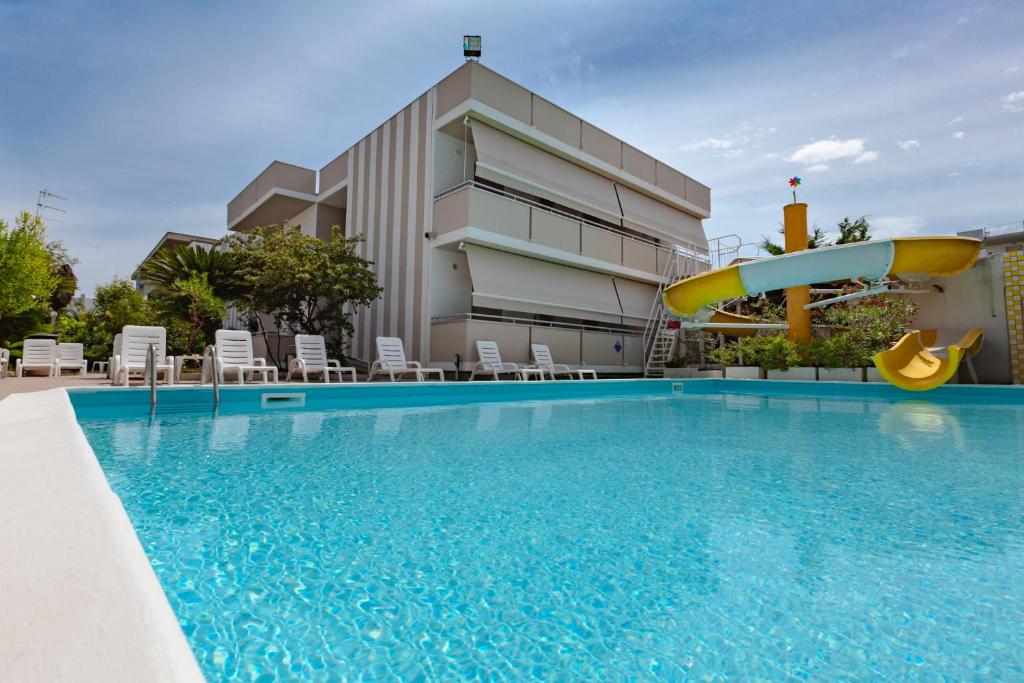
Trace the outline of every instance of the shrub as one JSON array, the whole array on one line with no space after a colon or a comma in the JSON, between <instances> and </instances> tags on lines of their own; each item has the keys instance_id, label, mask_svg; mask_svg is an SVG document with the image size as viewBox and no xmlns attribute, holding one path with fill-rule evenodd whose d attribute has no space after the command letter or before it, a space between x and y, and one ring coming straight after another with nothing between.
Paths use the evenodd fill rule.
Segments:
<instances>
[{"instance_id":1,"label":"shrub","mask_svg":"<svg viewBox=\"0 0 1024 683\"><path fill-rule=\"evenodd\" d=\"M739 353L737 344L734 342L728 342L707 353L708 360L713 363L722 365L724 367L735 366L738 361Z\"/></svg>"},{"instance_id":2,"label":"shrub","mask_svg":"<svg viewBox=\"0 0 1024 683\"><path fill-rule=\"evenodd\" d=\"M850 368L863 367L871 364L871 358L872 354L855 334L847 333L839 333L824 342L824 367L831 368Z\"/></svg>"},{"instance_id":3,"label":"shrub","mask_svg":"<svg viewBox=\"0 0 1024 683\"><path fill-rule=\"evenodd\" d=\"M799 365L801 360L796 344L781 335L774 335L763 337L752 337L747 339L760 339L754 354L756 364L766 370L777 370L784 371L795 365Z\"/></svg>"}]
</instances>

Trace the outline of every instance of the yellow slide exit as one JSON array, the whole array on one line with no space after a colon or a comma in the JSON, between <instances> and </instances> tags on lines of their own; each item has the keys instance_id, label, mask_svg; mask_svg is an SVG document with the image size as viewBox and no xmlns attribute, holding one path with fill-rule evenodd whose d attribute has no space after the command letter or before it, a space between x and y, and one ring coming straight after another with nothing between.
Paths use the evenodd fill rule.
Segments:
<instances>
[{"instance_id":1,"label":"yellow slide exit","mask_svg":"<svg viewBox=\"0 0 1024 683\"><path fill-rule=\"evenodd\" d=\"M955 375L962 360L968 359L979 351L983 342L983 331L979 328L974 328L966 333L960 341L947 347L947 358L940 358L932 353L927 345L935 342L935 332L931 330L922 331L916 330L905 335L891 349L877 353L873 358L873 362L883 378L894 385L909 391L923 391L932 389L945 383Z\"/></svg>"}]
</instances>

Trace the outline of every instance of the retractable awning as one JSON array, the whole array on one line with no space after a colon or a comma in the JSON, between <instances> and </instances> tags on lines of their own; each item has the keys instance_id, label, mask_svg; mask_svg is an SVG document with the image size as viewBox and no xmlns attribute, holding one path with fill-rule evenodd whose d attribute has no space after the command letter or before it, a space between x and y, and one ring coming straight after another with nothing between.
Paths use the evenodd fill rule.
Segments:
<instances>
[{"instance_id":1,"label":"retractable awning","mask_svg":"<svg viewBox=\"0 0 1024 683\"><path fill-rule=\"evenodd\" d=\"M471 126L477 158L476 174L484 178L565 205L589 214L617 221L622 217L613 181L477 121L472 121Z\"/></svg>"},{"instance_id":2,"label":"retractable awning","mask_svg":"<svg viewBox=\"0 0 1024 683\"><path fill-rule=\"evenodd\" d=\"M658 286L627 279L615 277L614 282L624 318L624 322L628 324L645 324L651 314L653 305L658 294Z\"/></svg>"},{"instance_id":3,"label":"retractable awning","mask_svg":"<svg viewBox=\"0 0 1024 683\"><path fill-rule=\"evenodd\" d=\"M608 275L511 254L467 243L464 247L468 260L473 290L472 297L474 306L607 322L619 322L622 314L612 277Z\"/></svg>"},{"instance_id":4,"label":"retractable awning","mask_svg":"<svg viewBox=\"0 0 1024 683\"><path fill-rule=\"evenodd\" d=\"M670 240L681 240L700 246L706 246L706 238L700 219L667 205L620 184L616 184L624 218L624 226L647 233L653 230Z\"/></svg>"}]
</instances>

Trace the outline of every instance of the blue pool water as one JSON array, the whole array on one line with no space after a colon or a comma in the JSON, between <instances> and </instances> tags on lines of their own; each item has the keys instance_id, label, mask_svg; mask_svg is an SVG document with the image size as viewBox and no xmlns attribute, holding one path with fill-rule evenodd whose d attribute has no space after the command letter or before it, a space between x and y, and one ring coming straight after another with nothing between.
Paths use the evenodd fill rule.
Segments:
<instances>
[{"instance_id":1,"label":"blue pool water","mask_svg":"<svg viewBox=\"0 0 1024 683\"><path fill-rule=\"evenodd\" d=\"M701 393L429 407L259 411L248 413L159 415L155 420L83 417L82 426L131 518L205 673L211 680L468 679L598 680L703 678L1022 679L1024 670L1024 405L990 400L913 400L735 393Z\"/></svg>"}]
</instances>

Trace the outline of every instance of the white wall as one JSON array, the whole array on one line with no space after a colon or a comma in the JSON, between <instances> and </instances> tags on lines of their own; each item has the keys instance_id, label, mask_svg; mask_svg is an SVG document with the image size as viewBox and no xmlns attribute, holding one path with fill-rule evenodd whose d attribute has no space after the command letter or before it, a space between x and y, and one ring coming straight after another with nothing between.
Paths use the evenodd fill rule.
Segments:
<instances>
[{"instance_id":1,"label":"white wall","mask_svg":"<svg viewBox=\"0 0 1024 683\"><path fill-rule=\"evenodd\" d=\"M465 253L434 248L431 250L430 279L430 317L465 314L471 312L472 300L472 287L467 259Z\"/></svg>"},{"instance_id":2,"label":"white wall","mask_svg":"<svg viewBox=\"0 0 1024 683\"><path fill-rule=\"evenodd\" d=\"M435 195L459 184L465 179L470 181L473 177L476 159L475 148L472 143L472 136L468 137L466 146L461 138L437 131L435 138L434 177L435 181L434 188ZM464 150L468 157L464 166Z\"/></svg>"},{"instance_id":3,"label":"white wall","mask_svg":"<svg viewBox=\"0 0 1024 683\"><path fill-rule=\"evenodd\" d=\"M316 236L316 217L317 205L314 204L288 220L288 223L293 227L301 227L300 232L305 235Z\"/></svg>"},{"instance_id":4,"label":"white wall","mask_svg":"<svg viewBox=\"0 0 1024 683\"><path fill-rule=\"evenodd\" d=\"M932 282L943 288L945 292L913 297L921 309L914 325L922 329L938 329L941 335L943 330L964 331L976 327L982 328L985 333L984 347L973 360L980 381L984 383L1010 383L1011 379L1003 281L1002 257L997 253L979 260L970 270L955 277L937 278ZM960 382L970 382L969 374L962 368ZM940 336L940 344L948 341Z\"/></svg>"}]
</instances>

